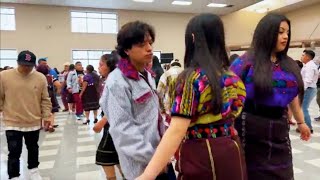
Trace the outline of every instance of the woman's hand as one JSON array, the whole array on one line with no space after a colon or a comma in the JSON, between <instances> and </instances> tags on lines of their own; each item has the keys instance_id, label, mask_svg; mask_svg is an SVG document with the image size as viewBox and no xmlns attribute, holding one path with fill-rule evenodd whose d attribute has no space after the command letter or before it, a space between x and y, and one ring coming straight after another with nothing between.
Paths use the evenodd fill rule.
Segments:
<instances>
[{"instance_id":1,"label":"woman's hand","mask_svg":"<svg viewBox=\"0 0 320 180\"><path fill-rule=\"evenodd\" d=\"M305 141L308 141L310 139L311 133L311 132L308 126L304 123L300 124L298 124L298 128L300 132L300 138Z\"/></svg>"},{"instance_id":2,"label":"woman's hand","mask_svg":"<svg viewBox=\"0 0 320 180\"><path fill-rule=\"evenodd\" d=\"M94 125L93 130L95 133L100 133L103 128L105 124L104 122L100 120L101 121L99 121Z\"/></svg>"}]
</instances>

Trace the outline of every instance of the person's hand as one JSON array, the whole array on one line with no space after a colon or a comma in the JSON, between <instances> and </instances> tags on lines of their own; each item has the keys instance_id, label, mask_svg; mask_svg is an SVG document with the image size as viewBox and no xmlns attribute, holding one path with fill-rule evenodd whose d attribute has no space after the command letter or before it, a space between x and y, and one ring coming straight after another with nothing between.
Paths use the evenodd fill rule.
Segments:
<instances>
[{"instance_id":1,"label":"person's hand","mask_svg":"<svg viewBox=\"0 0 320 180\"><path fill-rule=\"evenodd\" d=\"M80 93L79 95L80 99L82 99L83 93Z\"/></svg>"},{"instance_id":2,"label":"person's hand","mask_svg":"<svg viewBox=\"0 0 320 180\"><path fill-rule=\"evenodd\" d=\"M69 93L72 93L72 89L70 87L68 90Z\"/></svg>"},{"instance_id":3,"label":"person's hand","mask_svg":"<svg viewBox=\"0 0 320 180\"><path fill-rule=\"evenodd\" d=\"M304 123L300 124L298 124L298 128L300 132L300 138L305 141L308 141L310 139L311 133L311 132L308 126Z\"/></svg>"},{"instance_id":4,"label":"person's hand","mask_svg":"<svg viewBox=\"0 0 320 180\"><path fill-rule=\"evenodd\" d=\"M49 128L51 125L51 121L47 120L44 120L43 123L44 124L44 128L45 130L49 129Z\"/></svg>"},{"instance_id":5,"label":"person's hand","mask_svg":"<svg viewBox=\"0 0 320 180\"><path fill-rule=\"evenodd\" d=\"M94 125L93 130L96 134L97 133L101 132L102 128L103 130L104 125L103 121L99 120L101 121L99 121Z\"/></svg>"}]
</instances>

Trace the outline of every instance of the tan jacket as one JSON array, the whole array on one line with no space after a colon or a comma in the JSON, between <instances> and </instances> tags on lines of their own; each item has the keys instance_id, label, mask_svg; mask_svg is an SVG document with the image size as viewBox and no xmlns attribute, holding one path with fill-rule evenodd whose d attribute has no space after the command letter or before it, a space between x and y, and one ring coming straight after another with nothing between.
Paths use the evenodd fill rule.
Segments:
<instances>
[{"instance_id":1,"label":"tan jacket","mask_svg":"<svg viewBox=\"0 0 320 180\"><path fill-rule=\"evenodd\" d=\"M0 74L0 112L3 111L3 118L5 126L16 127L32 127L36 126L40 124L42 119L46 119L50 116L52 107L50 99L48 93L47 85L47 81L44 75L38 72L33 71L28 75L23 75L19 73L17 69L13 69L9 70L3 71Z\"/></svg>"}]
</instances>

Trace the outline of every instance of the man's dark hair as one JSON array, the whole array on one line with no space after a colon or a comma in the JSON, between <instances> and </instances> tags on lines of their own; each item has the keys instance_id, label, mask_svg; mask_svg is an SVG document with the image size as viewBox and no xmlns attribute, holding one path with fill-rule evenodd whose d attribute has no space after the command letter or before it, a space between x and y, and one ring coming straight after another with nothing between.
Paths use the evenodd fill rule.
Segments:
<instances>
[{"instance_id":1,"label":"man's dark hair","mask_svg":"<svg viewBox=\"0 0 320 180\"><path fill-rule=\"evenodd\" d=\"M119 55L123 58L127 58L128 56L125 51L132 48L132 46L136 44L143 43L147 35L150 35L151 38L154 43L155 37L155 35L154 28L150 25L146 23L139 21L133 21L135 22L130 22L122 26L117 36L117 44L116 49Z\"/></svg>"},{"instance_id":2,"label":"man's dark hair","mask_svg":"<svg viewBox=\"0 0 320 180\"><path fill-rule=\"evenodd\" d=\"M315 52L311 50L304 50L303 52L311 58L311 60L314 59L315 55Z\"/></svg>"},{"instance_id":3,"label":"man's dark hair","mask_svg":"<svg viewBox=\"0 0 320 180\"><path fill-rule=\"evenodd\" d=\"M39 63L43 61L47 62L47 59L43 58L41 58L38 60L38 64L41 64Z\"/></svg>"},{"instance_id":4,"label":"man's dark hair","mask_svg":"<svg viewBox=\"0 0 320 180\"><path fill-rule=\"evenodd\" d=\"M77 65L82 62L78 61L74 64Z\"/></svg>"},{"instance_id":5,"label":"man's dark hair","mask_svg":"<svg viewBox=\"0 0 320 180\"><path fill-rule=\"evenodd\" d=\"M69 67L69 71L73 71L75 69L75 65L74 64L70 64Z\"/></svg>"}]
</instances>

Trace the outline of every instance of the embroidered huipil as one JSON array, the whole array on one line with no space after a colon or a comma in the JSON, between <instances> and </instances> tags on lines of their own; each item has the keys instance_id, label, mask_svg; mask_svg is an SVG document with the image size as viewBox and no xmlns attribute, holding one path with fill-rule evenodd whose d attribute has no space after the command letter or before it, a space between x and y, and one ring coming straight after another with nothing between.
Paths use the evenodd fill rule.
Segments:
<instances>
[{"instance_id":1,"label":"embroidered huipil","mask_svg":"<svg viewBox=\"0 0 320 180\"><path fill-rule=\"evenodd\" d=\"M178 84L176 89L175 96L171 112L172 116L180 116L192 119L189 127L200 124L204 125L216 122L220 120L233 119L238 116L241 112L245 101L246 93L244 85L240 79L237 75L230 71L225 71L221 77L221 82L222 94L217 94L214 92L212 92L208 79L204 71L198 68L186 79L184 83ZM217 95L223 97L223 105L220 113L216 114L213 114L213 109L215 108L211 103L212 97Z\"/></svg>"},{"instance_id":2,"label":"embroidered huipil","mask_svg":"<svg viewBox=\"0 0 320 180\"><path fill-rule=\"evenodd\" d=\"M155 90L156 89L155 82L150 73L147 71L147 78L148 82L144 79L143 75L137 71L129 61L125 59L121 59L116 69L110 73L107 79L102 96L100 100L100 104L107 118L111 128L109 130L114 142L115 147L118 153L121 167L126 179L134 179L142 174L154 153L160 141L160 137L159 126L164 126L159 119L159 100Z\"/></svg>"},{"instance_id":3,"label":"embroidered huipil","mask_svg":"<svg viewBox=\"0 0 320 180\"><path fill-rule=\"evenodd\" d=\"M258 100L254 98L254 89L253 78L254 74L253 70L254 70L252 61L249 57L248 54L244 54L244 55L234 61L230 68L234 72L244 81L247 93L247 98L259 104L269 106L287 107L287 106L298 94L298 86L296 78L293 73L289 73L283 70L280 65L273 65L273 70L272 74L273 84L272 94L266 96Z\"/></svg>"},{"instance_id":4,"label":"embroidered huipil","mask_svg":"<svg viewBox=\"0 0 320 180\"><path fill-rule=\"evenodd\" d=\"M158 94L161 102L163 102L164 106L165 107L163 107L167 114L170 114L171 112L171 108L173 101L172 97L175 89L175 86L176 80L178 76L183 70L184 69L178 66L173 66L160 77L159 83L157 89Z\"/></svg>"}]
</instances>

